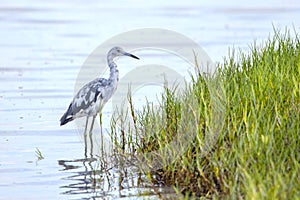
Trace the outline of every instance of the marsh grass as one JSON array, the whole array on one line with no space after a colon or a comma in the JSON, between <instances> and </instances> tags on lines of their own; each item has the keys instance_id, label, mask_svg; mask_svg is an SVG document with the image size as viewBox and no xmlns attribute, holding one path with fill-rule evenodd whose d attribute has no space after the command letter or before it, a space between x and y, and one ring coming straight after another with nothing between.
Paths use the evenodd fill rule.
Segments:
<instances>
[{"instance_id":1,"label":"marsh grass","mask_svg":"<svg viewBox=\"0 0 300 200\"><path fill-rule=\"evenodd\" d=\"M44 159L44 157L42 153L39 148L37 148L35 149L35 153L37 160L38 161L39 161Z\"/></svg>"},{"instance_id":2,"label":"marsh grass","mask_svg":"<svg viewBox=\"0 0 300 200\"><path fill-rule=\"evenodd\" d=\"M125 159L140 167L141 172L145 174L154 185L171 185L184 198L200 197L236 199L297 199L300 195L300 173L299 168L300 156L300 43L297 37L292 38L289 33L281 34L276 30L274 36L261 45L253 45L249 54L239 52L236 56L234 52L220 64L216 73L211 76L203 76L200 72L193 76L190 84L180 94L176 93L176 88L171 89L166 87L160 104L157 108L150 104L145 105L142 111L136 111L130 94L128 112L123 110L116 114L112 122L112 138L117 159ZM213 143L209 143L209 149L205 149L207 135L216 132L217 128L219 132ZM224 111L220 119L216 117L219 108ZM219 106L212 100L212 96L218 97ZM216 91L215 95L211 88L212 83Z\"/></svg>"}]
</instances>

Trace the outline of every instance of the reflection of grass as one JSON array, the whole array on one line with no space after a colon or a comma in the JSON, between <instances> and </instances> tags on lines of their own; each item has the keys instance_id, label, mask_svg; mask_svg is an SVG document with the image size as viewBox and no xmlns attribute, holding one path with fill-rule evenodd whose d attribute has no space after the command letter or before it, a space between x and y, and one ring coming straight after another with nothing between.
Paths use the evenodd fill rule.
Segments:
<instances>
[{"instance_id":1,"label":"reflection of grass","mask_svg":"<svg viewBox=\"0 0 300 200\"><path fill-rule=\"evenodd\" d=\"M133 126L126 127L125 124L130 117L123 112L119 118L121 130L116 129L114 120L112 126L113 132L119 131L122 133L120 138L113 134L116 153L128 158L133 156L142 162L138 164L154 184L174 185L177 191L186 195L223 198L268 199L294 199L300 196L299 188L300 138L299 132L300 128L300 43L298 39L291 39L288 34L282 35L276 32L274 37L270 39L261 47L254 46L249 56L241 53L237 56L232 55L221 64L217 73L212 77L205 77L197 76L181 95L175 95L174 90L166 89L159 108L155 108L149 104L145 106L143 111L139 112L134 111L132 102L130 99L132 122ZM220 133L209 153L204 154L206 138L214 129L217 123L221 123ZM212 91L210 89L211 82L219 83L215 96L219 96L219 107L224 109L224 118L217 121L213 119L218 114L215 102L211 100ZM175 147L172 141L176 141Z\"/></svg>"}]
</instances>

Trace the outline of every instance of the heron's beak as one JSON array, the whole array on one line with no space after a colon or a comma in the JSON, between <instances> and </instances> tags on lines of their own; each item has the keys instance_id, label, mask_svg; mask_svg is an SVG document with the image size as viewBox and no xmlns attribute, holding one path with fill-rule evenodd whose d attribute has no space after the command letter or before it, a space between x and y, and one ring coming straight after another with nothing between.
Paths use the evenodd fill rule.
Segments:
<instances>
[{"instance_id":1,"label":"heron's beak","mask_svg":"<svg viewBox=\"0 0 300 200\"><path fill-rule=\"evenodd\" d=\"M138 57L132 54L125 52L124 55L129 56L136 59L140 59Z\"/></svg>"}]
</instances>

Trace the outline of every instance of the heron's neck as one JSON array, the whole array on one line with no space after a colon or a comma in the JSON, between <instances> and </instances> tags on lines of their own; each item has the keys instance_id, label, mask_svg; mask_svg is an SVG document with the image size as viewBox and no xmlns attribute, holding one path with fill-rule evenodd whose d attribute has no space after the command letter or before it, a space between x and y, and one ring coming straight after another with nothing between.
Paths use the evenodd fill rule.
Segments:
<instances>
[{"instance_id":1,"label":"heron's neck","mask_svg":"<svg viewBox=\"0 0 300 200\"><path fill-rule=\"evenodd\" d=\"M110 73L109 80L114 81L112 82L117 82L119 79L119 71L118 71L116 63L114 62L112 57L110 56L107 57L108 61L108 64L110 69Z\"/></svg>"}]
</instances>

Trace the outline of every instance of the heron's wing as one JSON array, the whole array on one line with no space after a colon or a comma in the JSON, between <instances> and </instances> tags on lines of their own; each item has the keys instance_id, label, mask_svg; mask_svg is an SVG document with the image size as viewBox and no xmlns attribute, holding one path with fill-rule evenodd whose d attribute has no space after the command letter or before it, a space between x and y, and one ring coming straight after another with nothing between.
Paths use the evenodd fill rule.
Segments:
<instances>
[{"instance_id":1,"label":"heron's wing","mask_svg":"<svg viewBox=\"0 0 300 200\"><path fill-rule=\"evenodd\" d=\"M100 100L103 99L103 95L105 92L105 88L109 86L110 83L111 82L106 79L102 78L98 78L90 82L85 85L79 90L77 94L74 98L72 103L72 107L73 115L75 115L79 112L87 109L92 105L100 98Z\"/></svg>"}]
</instances>

